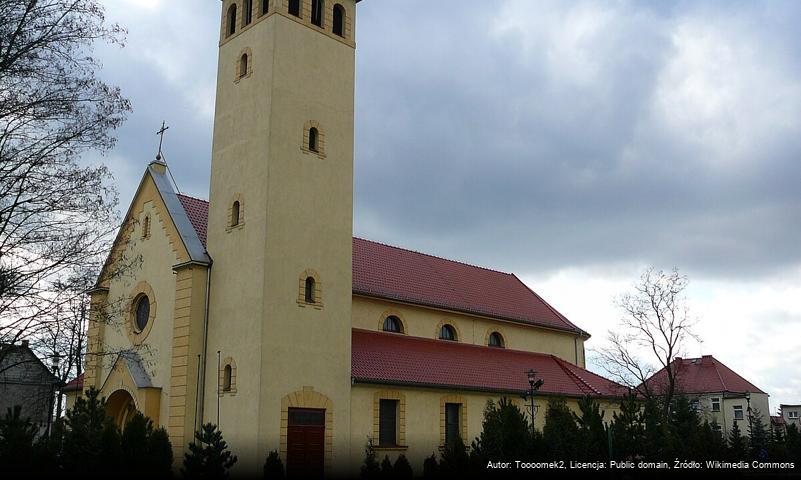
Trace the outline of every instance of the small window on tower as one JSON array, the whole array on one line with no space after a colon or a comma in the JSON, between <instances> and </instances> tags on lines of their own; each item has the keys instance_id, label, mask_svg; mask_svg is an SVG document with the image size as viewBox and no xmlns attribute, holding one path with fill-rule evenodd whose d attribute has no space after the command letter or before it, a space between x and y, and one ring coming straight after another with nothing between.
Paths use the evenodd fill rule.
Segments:
<instances>
[{"instance_id":1,"label":"small window on tower","mask_svg":"<svg viewBox=\"0 0 801 480\"><path fill-rule=\"evenodd\" d=\"M253 0L244 0L243 7L243 20L242 18L243 27L248 25L252 22L253 10Z\"/></svg>"},{"instance_id":2,"label":"small window on tower","mask_svg":"<svg viewBox=\"0 0 801 480\"><path fill-rule=\"evenodd\" d=\"M309 131L309 150L315 152L319 152L318 142L319 132L316 128L312 127Z\"/></svg>"},{"instance_id":3,"label":"small window on tower","mask_svg":"<svg viewBox=\"0 0 801 480\"><path fill-rule=\"evenodd\" d=\"M237 199L232 205L231 216L231 227L238 226L240 223L240 212L241 208L240 203Z\"/></svg>"},{"instance_id":4,"label":"small window on tower","mask_svg":"<svg viewBox=\"0 0 801 480\"><path fill-rule=\"evenodd\" d=\"M232 4L228 9L227 18L227 27L226 36L232 36L236 31L236 25L237 9L236 4Z\"/></svg>"},{"instance_id":5,"label":"small window on tower","mask_svg":"<svg viewBox=\"0 0 801 480\"><path fill-rule=\"evenodd\" d=\"M302 17L301 12L301 5L300 0L289 0L288 5L288 12L289 14L300 18Z\"/></svg>"},{"instance_id":6,"label":"small window on tower","mask_svg":"<svg viewBox=\"0 0 801 480\"><path fill-rule=\"evenodd\" d=\"M268 13L269 11L269 0L261 0L261 15L264 15Z\"/></svg>"},{"instance_id":7,"label":"small window on tower","mask_svg":"<svg viewBox=\"0 0 801 480\"><path fill-rule=\"evenodd\" d=\"M333 27L332 29L333 33L339 36L344 37L345 10L343 6L339 4L335 4L333 8Z\"/></svg>"},{"instance_id":8,"label":"small window on tower","mask_svg":"<svg viewBox=\"0 0 801 480\"><path fill-rule=\"evenodd\" d=\"M311 23L319 27L323 27L324 0L312 0L312 6Z\"/></svg>"},{"instance_id":9,"label":"small window on tower","mask_svg":"<svg viewBox=\"0 0 801 480\"><path fill-rule=\"evenodd\" d=\"M230 364L224 367L223 380L223 385L222 390L225 392L230 392L232 388L232 368Z\"/></svg>"},{"instance_id":10,"label":"small window on tower","mask_svg":"<svg viewBox=\"0 0 801 480\"><path fill-rule=\"evenodd\" d=\"M315 303L315 282L314 278L310 276L306 278L305 283L304 298L306 303L311 304Z\"/></svg>"},{"instance_id":11,"label":"small window on tower","mask_svg":"<svg viewBox=\"0 0 801 480\"><path fill-rule=\"evenodd\" d=\"M240 60L239 69L239 78L245 77L248 73L249 63L249 58L247 53L245 53L241 56Z\"/></svg>"},{"instance_id":12,"label":"small window on tower","mask_svg":"<svg viewBox=\"0 0 801 480\"><path fill-rule=\"evenodd\" d=\"M150 217L149 215L144 217L143 223L142 234L142 238L145 239L149 238L150 236L151 222Z\"/></svg>"}]
</instances>

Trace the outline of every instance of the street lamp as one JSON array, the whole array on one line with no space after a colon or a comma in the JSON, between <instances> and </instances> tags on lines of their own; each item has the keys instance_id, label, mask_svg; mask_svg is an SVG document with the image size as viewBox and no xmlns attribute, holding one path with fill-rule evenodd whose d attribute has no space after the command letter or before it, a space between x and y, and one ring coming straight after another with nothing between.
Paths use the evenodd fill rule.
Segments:
<instances>
[{"instance_id":1,"label":"street lamp","mask_svg":"<svg viewBox=\"0 0 801 480\"><path fill-rule=\"evenodd\" d=\"M523 392L522 397L525 400L529 401L528 407L531 419L532 439L535 431L535 424L536 406L534 402L534 396L544 383L542 379L536 379L536 370L530 369L526 372L529 385L529 389Z\"/></svg>"},{"instance_id":2,"label":"street lamp","mask_svg":"<svg viewBox=\"0 0 801 480\"><path fill-rule=\"evenodd\" d=\"M745 396L747 403L747 407L749 426L749 438L752 433L753 428L752 419L752 413L750 401L751 394L749 390L745 392Z\"/></svg>"}]
</instances>

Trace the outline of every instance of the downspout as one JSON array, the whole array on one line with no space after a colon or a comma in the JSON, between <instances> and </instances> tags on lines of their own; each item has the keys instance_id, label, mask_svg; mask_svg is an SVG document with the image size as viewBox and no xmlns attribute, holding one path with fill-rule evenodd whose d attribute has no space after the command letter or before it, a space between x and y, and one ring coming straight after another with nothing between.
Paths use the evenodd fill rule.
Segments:
<instances>
[{"instance_id":1,"label":"downspout","mask_svg":"<svg viewBox=\"0 0 801 480\"><path fill-rule=\"evenodd\" d=\"M200 379L200 389L201 393L200 398L195 401L199 401L199 412L200 425L202 426L204 417L205 397L206 361L207 362L208 335L209 313L211 273L213 263L211 260L207 269L207 277L204 308L203 341Z\"/></svg>"}]
</instances>

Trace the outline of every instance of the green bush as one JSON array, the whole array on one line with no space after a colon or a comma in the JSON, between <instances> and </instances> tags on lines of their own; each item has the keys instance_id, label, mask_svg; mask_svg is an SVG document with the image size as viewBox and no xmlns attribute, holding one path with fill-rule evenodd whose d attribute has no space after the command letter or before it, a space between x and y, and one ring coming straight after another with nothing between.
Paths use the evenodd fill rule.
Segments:
<instances>
[{"instance_id":1,"label":"green bush","mask_svg":"<svg viewBox=\"0 0 801 480\"><path fill-rule=\"evenodd\" d=\"M230 470L237 461L237 457L230 452L221 432L215 424L207 423L202 426L200 431L195 432L194 439L195 441L189 444L189 451L185 454L182 471L184 477L190 479L223 479L228 478Z\"/></svg>"},{"instance_id":2,"label":"green bush","mask_svg":"<svg viewBox=\"0 0 801 480\"><path fill-rule=\"evenodd\" d=\"M285 478L285 471L283 463L277 450L273 450L268 455L265 462L263 471L264 471L264 479L281 479Z\"/></svg>"}]
</instances>

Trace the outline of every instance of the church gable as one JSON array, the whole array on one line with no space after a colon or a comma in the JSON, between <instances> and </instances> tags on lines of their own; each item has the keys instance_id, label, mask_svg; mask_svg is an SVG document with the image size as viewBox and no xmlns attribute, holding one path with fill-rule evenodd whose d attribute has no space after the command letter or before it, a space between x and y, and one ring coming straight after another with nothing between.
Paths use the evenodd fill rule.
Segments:
<instances>
[{"instance_id":1,"label":"church gable","mask_svg":"<svg viewBox=\"0 0 801 480\"><path fill-rule=\"evenodd\" d=\"M131 247L139 242L149 240L156 231L161 231L167 237L177 265L191 263L208 264L210 260L205 250L205 235L200 236L187 211L197 207L197 200L187 196L175 193L167 177L165 168L162 164L152 163L145 172L114 242L113 246L96 284L98 288L109 288L109 281L138 260L125 255L130 254Z\"/></svg>"}]
</instances>

